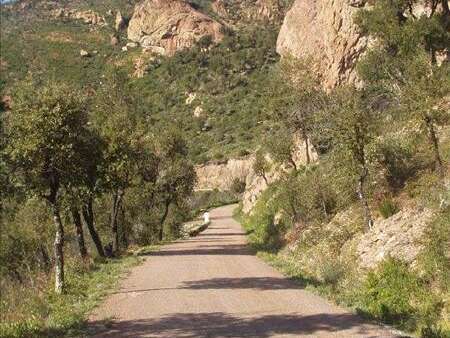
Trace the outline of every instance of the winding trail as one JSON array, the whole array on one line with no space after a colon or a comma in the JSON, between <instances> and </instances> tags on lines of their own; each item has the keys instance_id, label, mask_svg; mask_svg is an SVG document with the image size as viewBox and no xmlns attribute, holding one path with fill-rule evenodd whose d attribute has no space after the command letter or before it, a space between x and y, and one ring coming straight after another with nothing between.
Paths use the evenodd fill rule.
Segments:
<instances>
[{"instance_id":1,"label":"winding trail","mask_svg":"<svg viewBox=\"0 0 450 338\"><path fill-rule=\"evenodd\" d=\"M325 300L304 290L255 256L247 246L245 234L240 225L230 217L235 206L225 206L211 211L212 222L209 228L197 237L176 242L148 255L143 264L133 269L129 276L123 280L119 289L108 297L104 303L91 315L89 326L89 337L169 337L199 338L214 337L346 337L397 337L387 329L365 322L357 316L329 303Z\"/></svg>"}]
</instances>

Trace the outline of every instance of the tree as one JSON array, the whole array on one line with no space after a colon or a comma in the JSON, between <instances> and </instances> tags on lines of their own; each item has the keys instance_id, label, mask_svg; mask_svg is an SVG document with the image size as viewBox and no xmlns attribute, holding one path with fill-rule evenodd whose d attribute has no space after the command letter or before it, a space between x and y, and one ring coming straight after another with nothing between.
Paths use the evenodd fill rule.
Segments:
<instances>
[{"instance_id":1,"label":"tree","mask_svg":"<svg viewBox=\"0 0 450 338\"><path fill-rule=\"evenodd\" d=\"M270 154L274 161L284 165L285 164L289 165L293 167L296 172L297 166L294 160L294 156L295 148L294 144L293 137L286 129L282 128L273 134L267 141L266 146Z\"/></svg>"},{"instance_id":2,"label":"tree","mask_svg":"<svg viewBox=\"0 0 450 338\"><path fill-rule=\"evenodd\" d=\"M74 223L79 250L81 258L84 259L88 256L88 252L85 243L84 235L81 218L80 212L78 208L75 204L72 204L70 208L73 223Z\"/></svg>"},{"instance_id":3,"label":"tree","mask_svg":"<svg viewBox=\"0 0 450 338\"><path fill-rule=\"evenodd\" d=\"M428 135L429 143L433 153L436 171L443 177L445 171L440 152L439 139L436 130L436 126L449 120L449 113L440 108L448 93L448 89L450 85L450 68L448 60L448 42L450 38L450 13L447 0L434 0L426 2L429 10L419 16L415 14L413 8L419 2L414 0L382 0L376 2L372 10L361 10L356 19L365 34L369 34L376 38L376 46L370 50L365 58L359 65L359 72L368 85L381 89L390 99L393 105L406 117L419 121Z\"/></svg>"},{"instance_id":4,"label":"tree","mask_svg":"<svg viewBox=\"0 0 450 338\"><path fill-rule=\"evenodd\" d=\"M308 60L304 60L286 57L281 60L272 87L272 100L271 104L274 117L278 121L282 121L288 130L292 133L300 136L305 144L305 155L306 163L310 164L311 160L310 151L310 141L315 124L314 125L315 115L325 107L325 95L317 78L308 66Z\"/></svg>"},{"instance_id":5,"label":"tree","mask_svg":"<svg viewBox=\"0 0 450 338\"><path fill-rule=\"evenodd\" d=\"M111 71L106 75L104 83L97 93L95 115L93 119L95 127L106 146L103 151L103 162L102 173L103 184L106 190L110 191L112 196L110 221L110 225L113 236L113 251L116 252L120 251L120 226L118 223L118 218L126 191L130 186L136 170L137 153L137 149L143 136L143 132L139 127L139 120L136 113L136 104L134 95L131 92L127 82L127 78L126 74L115 71ZM89 215L87 219L92 219ZM85 210L89 211L90 207Z\"/></svg>"},{"instance_id":6,"label":"tree","mask_svg":"<svg viewBox=\"0 0 450 338\"><path fill-rule=\"evenodd\" d=\"M17 182L47 201L50 207L55 227L54 253L55 259L55 289L56 293L63 293L65 284L64 275L64 229L60 212L62 187L78 185L79 171L79 165L89 150L85 141L89 131L87 127L87 113L85 103L80 99L81 95L65 84L46 84L36 91L36 85L25 84L17 92L13 102L13 110L7 120L7 132L8 138L7 151L16 174Z\"/></svg>"},{"instance_id":7,"label":"tree","mask_svg":"<svg viewBox=\"0 0 450 338\"><path fill-rule=\"evenodd\" d=\"M187 146L179 131L173 127L169 127L165 132L163 132L155 138L155 153L158 159L157 170L158 174L155 184L155 197L159 202L162 207L162 213L160 221L159 240L162 241L164 233L164 224L168 215L170 206L174 203L176 204L181 202L187 197L192 194L196 179L196 174L193 165L186 159L187 153Z\"/></svg>"},{"instance_id":8,"label":"tree","mask_svg":"<svg viewBox=\"0 0 450 338\"><path fill-rule=\"evenodd\" d=\"M270 164L265 157L265 156L261 149L260 149L256 152L255 157L255 159L253 165L253 170L257 176L262 177L264 180L266 184L268 184L267 175L267 173L270 169Z\"/></svg>"},{"instance_id":9,"label":"tree","mask_svg":"<svg viewBox=\"0 0 450 338\"><path fill-rule=\"evenodd\" d=\"M332 93L330 105L327 112L324 112L321 125L323 132L331 135L334 151L341 153L340 159L340 162L347 168L350 175L356 178L356 192L363 208L365 223L369 230L373 225L373 221L368 201L366 187L369 176L368 151L368 147L375 134L375 125L373 112L365 101L364 93L352 87L343 87L337 89Z\"/></svg>"},{"instance_id":10,"label":"tree","mask_svg":"<svg viewBox=\"0 0 450 338\"><path fill-rule=\"evenodd\" d=\"M83 236L82 220L87 227L92 240L96 248L97 254L101 257L105 257L105 254L100 236L99 236L95 226L95 219L93 205L96 196L100 194L103 188L102 183L103 176L101 170L103 164L103 153L104 145L102 141L95 132L91 129L90 137L86 140L89 145L90 151L85 156L80 164L80 185L76 187L70 187L67 192L69 196L69 206L76 231L80 249L80 256L85 257L83 246Z\"/></svg>"}]
</instances>

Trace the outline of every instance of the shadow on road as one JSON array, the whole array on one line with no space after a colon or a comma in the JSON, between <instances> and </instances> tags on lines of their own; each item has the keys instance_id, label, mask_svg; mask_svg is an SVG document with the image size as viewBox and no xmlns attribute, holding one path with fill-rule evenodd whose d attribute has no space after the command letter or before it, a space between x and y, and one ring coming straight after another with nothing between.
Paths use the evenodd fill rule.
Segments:
<instances>
[{"instance_id":1,"label":"shadow on road","mask_svg":"<svg viewBox=\"0 0 450 338\"><path fill-rule=\"evenodd\" d=\"M156 291L189 289L194 290L214 290L237 289L251 289L263 291L274 290L279 290L302 289L308 285L313 285L317 286L321 283L316 280L305 277L293 279L268 277L249 277L247 278L216 278L201 280L184 282L182 285L175 287L139 289L131 289L114 292L111 294L143 293Z\"/></svg>"},{"instance_id":2,"label":"shadow on road","mask_svg":"<svg viewBox=\"0 0 450 338\"><path fill-rule=\"evenodd\" d=\"M284 278L262 277L251 277L247 278L216 278L194 281L185 282L185 286L182 288L193 289L247 289L270 290L298 289L302 288L302 285L297 284L288 279Z\"/></svg>"},{"instance_id":3,"label":"shadow on road","mask_svg":"<svg viewBox=\"0 0 450 338\"><path fill-rule=\"evenodd\" d=\"M352 334L357 333L366 338L376 338L365 332L364 322L358 316L350 314L320 314L305 316L295 314L287 315L264 315L250 318L237 316L220 312L215 313L177 313L157 319L133 320L116 322L112 321L98 321L90 324L89 336L110 338L115 337L133 338L146 337L176 337L191 338L222 337L226 338L237 337L257 337L262 338L286 334L298 335L313 334L317 332L322 332L322 336L326 336L326 332L334 332L359 327L357 331L353 330Z\"/></svg>"},{"instance_id":4,"label":"shadow on road","mask_svg":"<svg viewBox=\"0 0 450 338\"><path fill-rule=\"evenodd\" d=\"M147 253L148 256L174 256L197 255L253 255L254 251L246 245L238 244L229 244L221 246L214 245L210 246L196 247L192 249L184 249L182 248L178 249L175 247L165 250L161 250Z\"/></svg>"}]
</instances>

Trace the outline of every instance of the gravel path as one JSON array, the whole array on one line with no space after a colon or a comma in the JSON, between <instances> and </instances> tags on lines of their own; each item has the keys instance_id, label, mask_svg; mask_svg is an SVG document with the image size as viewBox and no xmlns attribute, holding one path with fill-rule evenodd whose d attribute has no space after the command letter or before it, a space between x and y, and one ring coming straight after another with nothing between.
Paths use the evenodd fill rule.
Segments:
<instances>
[{"instance_id":1,"label":"gravel path","mask_svg":"<svg viewBox=\"0 0 450 338\"><path fill-rule=\"evenodd\" d=\"M358 317L304 290L256 257L246 245L245 234L238 223L231 218L234 206L226 206L211 211L212 222L209 228L197 237L167 245L146 257L144 263L134 269L127 278L123 280L119 289L108 297L104 303L91 315L89 326L89 336L102 337L183 337L192 338L215 337L362 337L397 337L388 330L365 322Z\"/></svg>"}]
</instances>

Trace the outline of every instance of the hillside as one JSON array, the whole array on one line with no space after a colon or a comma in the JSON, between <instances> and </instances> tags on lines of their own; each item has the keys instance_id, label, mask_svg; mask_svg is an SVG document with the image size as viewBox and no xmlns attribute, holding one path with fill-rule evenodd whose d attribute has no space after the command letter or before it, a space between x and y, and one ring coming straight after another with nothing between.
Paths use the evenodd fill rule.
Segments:
<instances>
[{"instance_id":1,"label":"hillside","mask_svg":"<svg viewBox=\"0 0 450 338\"><path fill-rule=\"evenodd\" d=\"M255 147L262 132L268 128L262 124L264 118L264 89L270 78L270 68L279 60L274 48L281 18L270 20L267 26L264 18L242 18L241 6L247 10L249 5L235 5L228 8L224 19L213 13L223 24L224 33L220 43L213 44L207 39L200 41L198 45L178 52L173 58L155 55L138 47L131 47L126 51L121 50L128 42L126 28L115 31L116 14L119 10L125 21L130 21L135 3L115 1L101 1L92 6L82 1L63 3L31 2L23 1L2 9L2 71L1 86L3 95L8 95L13 85L27 76L40 77L44 79L59 79L70 82L88 92L95 91L108 68L115 66L131 76L130 84L140 96L140 108L147 117L150 124L158 128L169 121L175 121L185 132L192 158L197 162L246 155ZM87 10L98 15L105 24L93 24L87 19L75 19L77 13L81 17L90 15ZM211 4L206 1L191 5L205 13L212 13ZM61 7L67 13L73 12L72 18L59 13ZM84 50L90 55L84 57L79 54Z\"/></svg>"},{"instance_id":2,"label":"hillside","mask_svg":"<svg viewBox=\"0 0 450 338\"><path fill-rule=\"evenodd\" d=\"M133 0L63 1L23 0L1 4L0 85L0 213L1 239L0 262L1 319L0 336L81 336L88 314L126 270L161 245L186 235L183 224L212 207L241 202L236 214L254 251L300 286L370 320L385 323L420 338L447 337L450 331L450 52L450 10L447 0L358 1L191 0ZM230 259L240 259L241 248L231 246L219 252ZM201 264L201 252L216 253L200 246L190 253ZM165 270L168 257L163 257L157 268Z\"/></svg>"}]
</instances>

